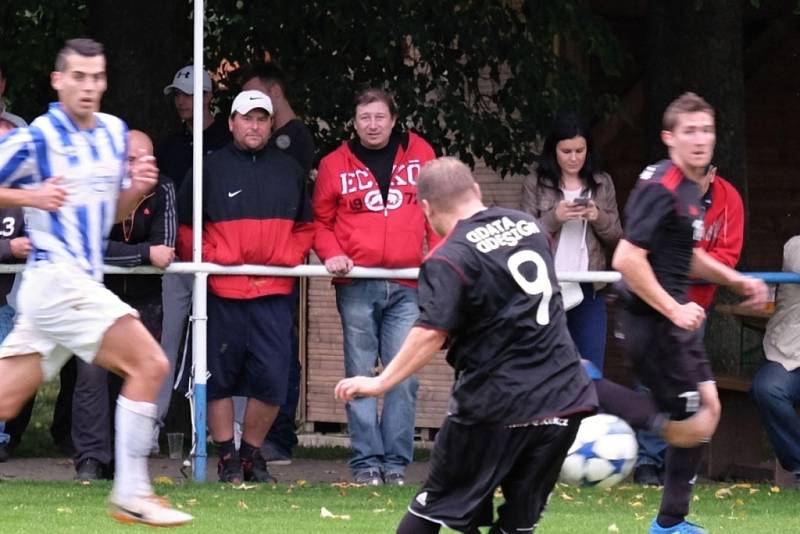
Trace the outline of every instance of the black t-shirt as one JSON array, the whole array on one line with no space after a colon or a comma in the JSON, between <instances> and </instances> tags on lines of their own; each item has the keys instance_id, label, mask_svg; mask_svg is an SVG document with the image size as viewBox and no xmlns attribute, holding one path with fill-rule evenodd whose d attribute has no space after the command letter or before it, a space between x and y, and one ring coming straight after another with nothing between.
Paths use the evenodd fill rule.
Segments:
<instances>
[{"instance_id":1,"label":"black t-shirt","mask_svg":"<svg viewBox=\"0 0 800 534\"><path fill-rule=\"evenodd\" d=\"M688 279L695 242L703 236L703 222L699 186L685 176L670 160L664 160L654 165L648 166L642 173L634 188L625 210L624 238L639 247L648 251L648 260L660 285L680 303L688 302ZM655 311L634 295L630 304L632 311Z\"/></svg>"},{"instance_id":2,"label":"black t-shirt","mask_svg":"<svg viewBox=\"0 0 800 534\"><path fill-rule=\"evenodd\" d=\"M402 144L404 147L408 147L408 134L393 131L386 146L379 149L369 149L363 146L357 138L350 141L349 144L350 149L355 155L371 172L377 180L384 203L386 203L391 180L391 176L398 147Z\"/></svg>"},{"instance_id":3,"label":"black t-shirt","mask_svg":"<svg viewBox=\"0 0 800 534\"><path fill-rule=\"evenodd\" d=\"M181 184L192 166L193 151L192 133L185 125L183 130L166 138L156 147L155 154L160 172L171 179L175 186L176 191L180 189ZM224 146L232 139L227 120L223 117L218 116L210 126L203 131L203 147L206 155Z\"/></svg>"},{"instance_id":4,"label":"black t-shirt","mask_svg":"<svg viewBox=\"0 0 800 534\"><path fill-rule=\"evenodd\" d=\"M308 176L313 166L315 150L313 138L307 126L299 118L294 118L279 128L272 132L268 144L276 147L295 159L303 169L306 176Z\"/></svg>"},{"instance_id":5,"label":"black t-shirt","mask_svg":"<svg viewBox=\"0 0 800 534\"><path fill-rule=\"evenodd\" d=\"M446 332L452 341L446 359L457 372L447 415L462 424L522 424L545 418L592 411L598 406L595 390L581 365L576 348L569 334L548 240L534 217L518 211L500 208L488 208L457 224L449 236L431 252L421 266L419 281L419 299L420 315L416 325Z\"/></svg>"}]
</instances>

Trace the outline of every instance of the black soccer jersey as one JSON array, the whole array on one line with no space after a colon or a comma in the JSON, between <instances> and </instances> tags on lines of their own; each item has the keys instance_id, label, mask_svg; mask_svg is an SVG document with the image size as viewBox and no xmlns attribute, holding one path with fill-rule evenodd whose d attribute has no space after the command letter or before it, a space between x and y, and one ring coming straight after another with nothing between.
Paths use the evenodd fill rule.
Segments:
<instances>
[{"instance_id":1,"label":"black soccer jersey","mask_svg":"<svg viewBox=\"0 0 800 534\"><path fill-rule=\"evenodd\" d=\"M416 325L446 331L451 341L447 359L457 372L447 416L462 424L522 424L544 418L593 411L597 404L594 388L582 367L574 344L569 334L548 240L533 217L520 211L498 208L489 208L457 223L449 236L428 255L421 267L419 281L420 316Z\"/></svg>"},{"instance_id":2,"label":"black soccer jersey","mask_svg":"<svg viewBox=\"0 0 800 534\"><path fill-rule=\"evenodd\" d=\"M699 188L697 184L684 176L681 170L667 159L645 168L637 182L625 209L624 238L633 244L648 251L648 260L660 285L681 304L688 302L688 278L695 242L703 236L703 223ZM635 295L631 302L631 311L654 311Z\"/></svg>"}]
</instances>

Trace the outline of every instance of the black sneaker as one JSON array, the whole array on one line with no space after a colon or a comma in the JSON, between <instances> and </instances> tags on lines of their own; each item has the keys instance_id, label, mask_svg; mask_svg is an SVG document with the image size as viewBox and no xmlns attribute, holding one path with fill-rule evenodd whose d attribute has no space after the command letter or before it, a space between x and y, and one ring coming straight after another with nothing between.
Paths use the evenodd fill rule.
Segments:
<instances>
[{"instance_id":1,"label":"black sneaker","mask_svg":"<svg viewBox=\"0 0 800 534\"><path fill-rule=\"evenodd\" d=\"M659 477L659 472L657 466L650 464L643 464L635 468L633 479L635 483L641 485L656 486L663 485Z\"/></svg>"},{"instance_id":2,"label":"black sneaker","mask_svg":"<svg viewBox=\"0 0 800 534\"><path fill-rule=\"evenodd\" d=\"M221 482L231 483L237 485L241 484L244 480L244 476L240 459L238 454L229 454L224 457L221 457L218 463L218 475Z\"/></svg>"},{"instance_id":3,"label":"black sneaker","mask_svg":"<svg viewBox=\"0 0 800 534\"><path fill-rule=\"evenodd\" d=\"M283 449L265 440L261 448L261 453L265 460L267 465L277 465L282 466L292 464L292 459L291 454L285 453Z\"/></svg>"},{"instance_id":4,"label":"black sneaker","mask_svg":"<svg viewBox=\"0 0 800 534\"><path fill-rule=\"evenodd\" d=\"M383 485L384 482L379 471L367 469L368 470L361 471L354 473L353 478L354 483L362 485L373 486L378 486Z\"/></svg>"},{"instance_id":5,"label":"black sneaker","mask_svg":"<svg viewBox=\"0 0 800 534\"><path fill-rule=\"evenodd\" d=\"M80 461L76 466L76 472L75 479L82 482L88 482L100 480L105 478L104 474L105 466L99 461L93 458L86 458Z\"/></svg>"},{"instance_id":6,"label":"black sneaker","mask_svg":"<svg viewBox=\"0 0 800 534\"><path fill-rule=\"evenodd\" d=\"M394 472L388 473L384 476L384 482L386 485L401 486L405 486L405 481L404 474L399 472Z\"/></svg>"},{"instance_id":7,"label":"black sneaker","mask_svg":"<svg viewBox=\"0 0 800 534\"><path fill-rule=\"evenodd\" d=\"M273 476L269 472L264 458L257 449L250 458L242 458L241 464L244 475L244 480L249 482L264 483L277 483L277 479Z\"/></svg>"}]
</instances>

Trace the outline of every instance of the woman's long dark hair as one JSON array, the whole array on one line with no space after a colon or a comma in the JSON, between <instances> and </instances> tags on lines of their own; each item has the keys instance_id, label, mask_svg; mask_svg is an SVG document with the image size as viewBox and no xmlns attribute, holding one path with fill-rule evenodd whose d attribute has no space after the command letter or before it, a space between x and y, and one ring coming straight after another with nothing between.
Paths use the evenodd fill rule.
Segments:
<instances>
[{"instance_id":1,"label":"woman's long dark hair","mask_svg":"<svg viewBox=\"0 0 800 534\"><path fill-rule=\"evenodd\" d=\"M595 173L600 172L597 166L597 160L595 156L592 136L589 128L579 115L573 112L558 114L553 122L549 133L545 140L542 152L538 159L538 168L537 173L540 185L559 190L562 172L557 160L556 151L557 144L566 139L571 139L577 136L582 136L586 141L586 158L583 166L578 173L594 197L598 184L594 177Z\"/></svg>"}]
</instances>

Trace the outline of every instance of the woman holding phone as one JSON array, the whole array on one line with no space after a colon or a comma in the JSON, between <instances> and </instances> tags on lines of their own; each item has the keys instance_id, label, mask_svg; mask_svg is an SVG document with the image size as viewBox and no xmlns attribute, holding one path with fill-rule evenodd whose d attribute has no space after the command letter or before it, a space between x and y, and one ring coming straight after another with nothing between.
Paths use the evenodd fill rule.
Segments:
<instances>
[{"instance_id":1,"label":"woman holding phone","mask_svg":"<svg viewBox=\"0 0 800 534\"><path fill-rule=\"evenodd\" d=\"M597 168L590 130L576 113L568 113L557 116L546 139L536 167L523 182L522 209L538 218L543 229L549 233L554 247L556 272L606 270L610 256L622 234L614 187L611 177ZM591 361L602 372L605 355L607 321L605 301L600 291L606 284L598 283L562 283L562 294L567 312L569 330L582 357Z\"/></svg>"}]
</instances>

